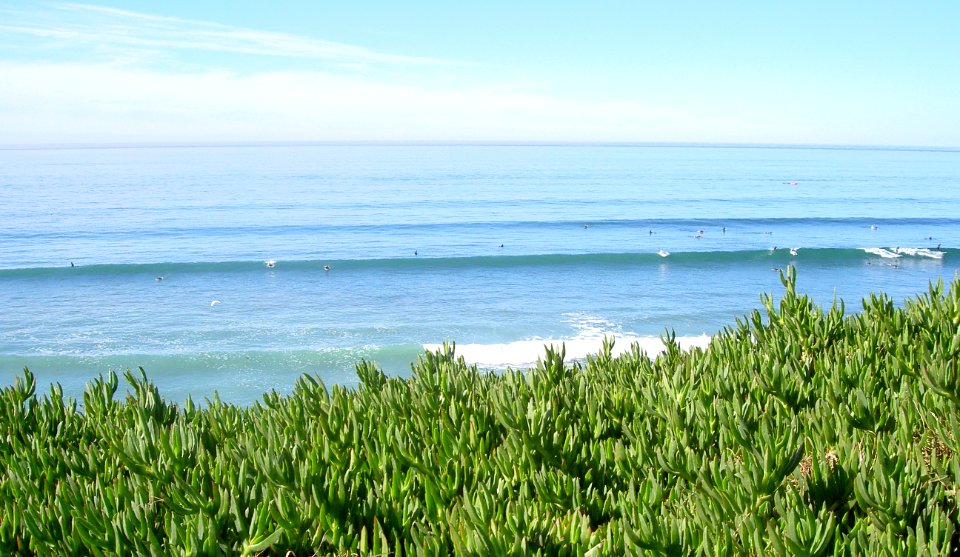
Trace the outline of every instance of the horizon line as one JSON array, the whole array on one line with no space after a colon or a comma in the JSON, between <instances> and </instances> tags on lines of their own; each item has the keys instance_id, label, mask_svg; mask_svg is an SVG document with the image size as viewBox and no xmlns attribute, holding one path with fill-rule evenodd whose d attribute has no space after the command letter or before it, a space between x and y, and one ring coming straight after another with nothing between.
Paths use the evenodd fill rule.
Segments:
<instances>
[{"instance_id":1,"label":"horizon line","mask_svg":"<svg viewBox=\"0 0 960 557\"><path fill-rule=\"evenodd\" d=\"M457 146L496 147L500 146L535 147L539 146L574 147L578 146L617 147L710 148L757 148L780 149L869 150L960 152L960 146L860 144L806 143L699 142L618 141L612 140L429 140L399 140L363 139L359 140L340 140L200 141L80 142L9 144L0 144L0 151L35 150L159 149L164 148L273 147L348 146Z\"/></svg>"}]
</instances>

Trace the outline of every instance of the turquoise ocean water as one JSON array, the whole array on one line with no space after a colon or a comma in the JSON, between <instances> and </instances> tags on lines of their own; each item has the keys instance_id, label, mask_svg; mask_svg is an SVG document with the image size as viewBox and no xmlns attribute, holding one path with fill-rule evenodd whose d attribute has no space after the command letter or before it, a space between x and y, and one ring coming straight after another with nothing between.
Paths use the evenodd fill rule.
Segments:
<instances>
[{"instance_id":1,"label":"turquoise ocean water","mask_svg":"<svg viewBox=\"0 0 960 557\"><path fill-rule=\"evenodd\" d=\"M423 348L453 340L464 357L488 369L527 365L541 355L544 342L564 342L573 357L596 348L604 336L651 346L666 329L691 342L701 341L759 305L759 294L782 292L777 270L795 264L800 289L825 306L842 296L849 312L858 311L861 297L881 289L898 302L926 290L929 280L952 279L960 267L960 150L928 150L611 145L368 145L335 145L1 150L0 160L0 383L9 384L25 365L46 385L56 381L73 397L98 373L142 366L168 398L202 400L217 391L225 401L247 404L271 389L289 393L298 375L314 372L329 384L356 385L354 363L363 358L376 361L390 374L405 375Z\"/></svg>"}]
</instances>

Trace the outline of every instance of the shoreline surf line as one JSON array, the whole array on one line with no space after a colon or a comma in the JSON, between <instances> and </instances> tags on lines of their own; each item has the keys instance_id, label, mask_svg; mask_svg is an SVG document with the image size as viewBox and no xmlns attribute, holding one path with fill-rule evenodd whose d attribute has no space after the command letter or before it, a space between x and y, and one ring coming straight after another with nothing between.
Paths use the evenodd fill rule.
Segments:
<instances>
[{"instance_id":1,"label":"shoreline surf line","mask_svg":"<svg viewBox=\"0 0 960 557\"><path fill-rule=\"evenodd\" d=\"M457 357L463 357L467 364L489 369L524 368L535 367L538 360L542 359L548 346L556 349L565 348L565 359L569 361L583 361L589 356L598 354L602 349L605 336L585 338L555 339L533 339L491 344L454 344L454 352ZM624 335L607 336L615 341L612 352L612 356L618 356L630 351L635 344L650 357L654 358L665 350L665 346L660 337ZM677 344L684 350L695 348L705 348L714 337L704 334L697 336L676 337ZM443 343L428 343L423 345L425 351L434 352L443 348Z\"/></svg>"}]
</instances>

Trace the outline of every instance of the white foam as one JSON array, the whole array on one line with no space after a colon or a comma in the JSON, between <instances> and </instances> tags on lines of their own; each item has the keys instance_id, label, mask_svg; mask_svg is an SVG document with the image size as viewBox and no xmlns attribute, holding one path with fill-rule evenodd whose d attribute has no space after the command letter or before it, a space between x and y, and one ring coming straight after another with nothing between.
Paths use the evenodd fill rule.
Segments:
<instances>
[{"instance_id":1,"label":"white foam","mask_svg":"<svg viewBox=\"0 0 960 557\"><path fill-rule=\"evenodd\" d=\"M925 257L935 259L942 259L944 255L944 252L937 250L932 250L928 248L895 248L893 251L898 254L919 257Z\"/></svg>"},{"instance_id":2,"label":"white foam","mask_svg":"<svg viewBox=\"0 0 960 557\"><path fill-rule=\"evenodd\" d=\"M593 338L602 339L606 336L614 336L623 334L622 327L618 324L611 321L603 317L584 312L569 312L563 314L565 322L569 324L577 330L576 338L580 339L587 338Z\"/></svg>"},{"instance_id":3,"label":"white foam","mask_svg":"<svg viewBox=\"0 0 960 557\"><path fill-rule=\"evenodd\" d=\"M602 349L604 338L591 335L565 339L533 339L495 344L456 344L455 354L462 357L469 364L484 368L526 368L535 366L538 359L543 357L548 346L558 349L565 346L565 354L568 361L585 359L587 355L596 354ZM648 337L624 335L614 335L615 344L612 353L616 356L628 351L634 343L649 356L654 357L665 350L663 342L657 337ZM684 351L694 347L705 348L712 338L706 334L697 336L675 338L678 344ZM441 344L424 344L424 349L432 352L441 348Z\"/></svg>"},{"instance_id":4,"label":"white foam","mask_svg":"<svg viewBox=\"0 0 960 557\"><path fill-rule=\"evenodd\" d=\"M902 256L897 253L887 250L883 248L862 248L867 253L877 255L883 258L898 258Z\"/></svg>"},{"instance_id":5,"label":"white foam","mask_svg":"<svg viewBox=\"0 0 960 557\"><path fill-rule=\"evenodd\" d=\"M945 252L936 249L922 248L910 248L898 247L893 249L877 248L863 248L863 251L871 254L878 255L883 258L899 258L903 256L918 257L922 257L940 260L944 257Z\"/></svg>"}]
</instances>

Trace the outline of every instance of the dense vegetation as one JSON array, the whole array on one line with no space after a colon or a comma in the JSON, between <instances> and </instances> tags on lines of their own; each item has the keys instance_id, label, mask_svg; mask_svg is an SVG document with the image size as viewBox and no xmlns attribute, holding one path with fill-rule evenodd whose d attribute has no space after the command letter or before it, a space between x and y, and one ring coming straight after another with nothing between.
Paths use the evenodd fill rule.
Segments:
<instances>
[{"instance_id":1,"label":"dense vegetation","mask_svg":"<svg viewBox=\"0 0 960 557\"><path fill-rule=\"evenodd\" d=\"M931 287L928 293L898 308L885 296L871 296L857 315L845 316L842 302L824 312L795 291L795 276L788 271L781 301L762 297L766 315L757 310L722 332L706 350L681 351L673 342L653 361L637 350L613 358L608 348L583 363L565 363L562 352L548 352L536 369L487 375L456 360L449 349L423 355L409 379L389 378L369 362L357 365L362 386L352 391L303 376L290 397L272 393L248 409L212 400L202 407L167 403L142 373L127 373L131 392L117 400L118 379L112 373L89 384L81 404L64 398L57 386L39 398L29 371L1 392L0 413L0 554L312 554L773 555L948 555L958 546L957 486L960 481L960 374L960 281Z\"/></svg>"}]
</instances>

